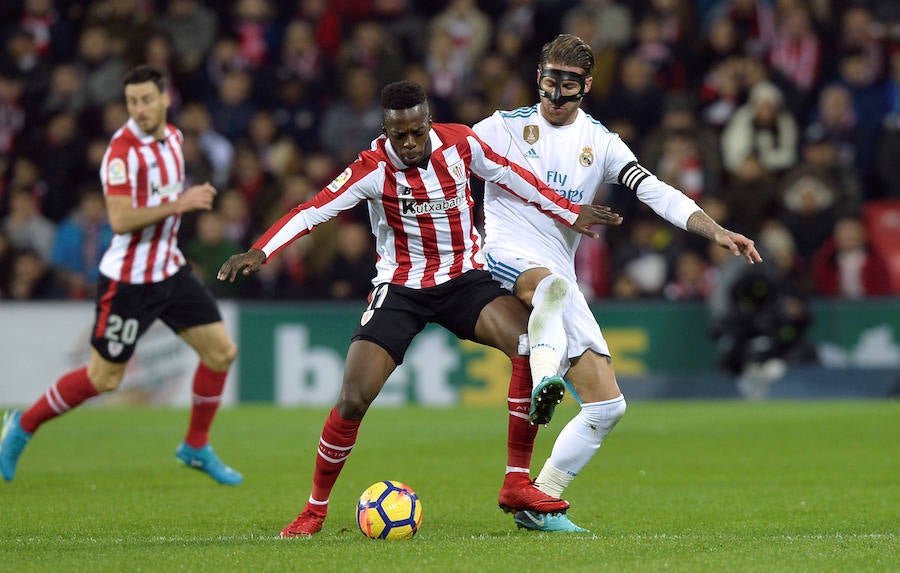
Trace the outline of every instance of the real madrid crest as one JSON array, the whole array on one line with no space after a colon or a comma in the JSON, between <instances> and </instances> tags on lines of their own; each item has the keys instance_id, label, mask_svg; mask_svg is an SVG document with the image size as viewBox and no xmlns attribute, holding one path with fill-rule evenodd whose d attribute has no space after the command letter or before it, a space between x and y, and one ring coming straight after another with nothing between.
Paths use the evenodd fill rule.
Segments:
<instances>
[{"instance_id":1,"label":"real madrid crest","mask_svg":"<svg viewBox=\"0 0 900 573\"><path fill-rule=\"evenodd\" d=\"M524 126L523 131L523 138L528 144L532 145L536 143L540 137L538 125L530 124Z\"/></svg>"},{"instance_id":2,"label":"real madrid crest","mask_svg":"<svg viewBox=\"0 0 900 573\"><path fill-rule=\"evenodd\" d=\"M588 167L593 164L594 159L591 147L584 147L582 152L579 157L579 161L582 166Z\"/></svg>"}]
</instances>

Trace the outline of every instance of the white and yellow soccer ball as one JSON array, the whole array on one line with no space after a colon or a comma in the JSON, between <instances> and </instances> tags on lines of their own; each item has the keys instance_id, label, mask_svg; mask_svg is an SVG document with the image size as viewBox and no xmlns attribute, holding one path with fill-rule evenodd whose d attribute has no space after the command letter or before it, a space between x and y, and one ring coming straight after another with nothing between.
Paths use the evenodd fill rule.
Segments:
<instances>
[{"instance_id":1,"label":"white and yellow soccer ball","mask_svg":"<svg viewBox=\"0 0 900 573\"><path fill-rule=\"evenodd\" d=\"M363 492L357 503L357 523L362 533L371 539L408 539L415 535L422 521L422 504L415 492L407 485L397 481L386 480L374 483Z\"/></svg>"}]
</instances>

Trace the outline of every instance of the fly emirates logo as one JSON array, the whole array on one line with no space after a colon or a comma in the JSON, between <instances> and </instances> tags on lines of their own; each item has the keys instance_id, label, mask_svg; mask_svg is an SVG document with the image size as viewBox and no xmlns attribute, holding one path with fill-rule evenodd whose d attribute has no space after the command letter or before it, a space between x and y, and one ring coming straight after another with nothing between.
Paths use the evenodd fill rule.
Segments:
<instances>
[{"instance_id":1,"label":"fly emirates logo","mask_svg":"<svg viewBox=\"0 0 900 573\"><path fill-rule=\"evenodd\" d=\"M557 194L565 198L575 204L582 204L584 196L584 191L580 189L570 188L566 190L565 186L568 179L568 175L552 170L548 170L544 180Z\"/></svg>"}]
</instances>

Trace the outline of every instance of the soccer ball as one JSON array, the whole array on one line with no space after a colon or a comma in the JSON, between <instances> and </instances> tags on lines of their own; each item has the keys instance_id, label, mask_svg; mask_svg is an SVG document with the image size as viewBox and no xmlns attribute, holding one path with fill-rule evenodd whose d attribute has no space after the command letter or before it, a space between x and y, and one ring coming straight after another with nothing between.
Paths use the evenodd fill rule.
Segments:
<instances>
[{"instance_id":1,"label":"soccer ball","mask_svg":"<svg viewBox=\"0 0 900 573\"><path fill-rule=\"evenodd\" d=\"M397 481L384 480L373 484L362 493L357 503L357 522L362 533L371 539L406 539L412 537L418 531L422 518L422 504L415 492L408 486Z\"/></svg>"}]
</instances>

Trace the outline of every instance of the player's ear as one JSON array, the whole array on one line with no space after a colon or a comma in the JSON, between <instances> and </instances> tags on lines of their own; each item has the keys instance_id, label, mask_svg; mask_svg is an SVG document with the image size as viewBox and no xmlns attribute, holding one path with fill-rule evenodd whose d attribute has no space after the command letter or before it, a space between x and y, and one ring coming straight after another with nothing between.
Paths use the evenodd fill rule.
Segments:
<instances>
[{"instance_id":1,"label":"player's ear","mask_svg":"<svg viewBox=\"0 0 900 573\"><path fill-rule=\"evenodd\" d=\"M584 92L585 94L589 92L591 88L593 79L592 76L587 76L585 79L585 87Z\"/></svg>"}]
</instances>

